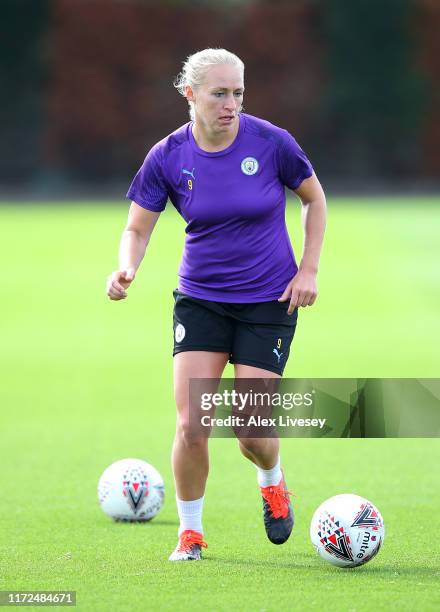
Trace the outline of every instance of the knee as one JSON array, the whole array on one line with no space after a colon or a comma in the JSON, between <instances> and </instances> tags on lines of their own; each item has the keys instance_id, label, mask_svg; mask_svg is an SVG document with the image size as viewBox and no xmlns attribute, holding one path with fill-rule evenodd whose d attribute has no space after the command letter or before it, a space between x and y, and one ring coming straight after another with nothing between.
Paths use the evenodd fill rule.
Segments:
<instances>
[{"instance_id":1,"label":"knee","mask_svg":"<svg viewBox=\"0 0 440 612\"><path fill-rule=\"evenodd\" d=\"M199 449L201 450L207 448L208 438L201 429L199 424L192 421L188 417L179 415L177 419L176 430L176 435L187 449L193 449L191 450Z\"/></svg>"}]
</instances>

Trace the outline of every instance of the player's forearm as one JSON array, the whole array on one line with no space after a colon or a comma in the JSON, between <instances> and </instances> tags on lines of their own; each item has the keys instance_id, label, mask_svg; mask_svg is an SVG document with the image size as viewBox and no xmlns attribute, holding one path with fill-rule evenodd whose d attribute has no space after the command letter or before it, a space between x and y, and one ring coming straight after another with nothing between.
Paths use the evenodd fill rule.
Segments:
<instances>
[{"instance_id":1,"label":"player's forearm","mask_svg":"<svg viewBox=\"0 0 440 612\"><path fill-rule=\"evenodd\" d=\"M320 256L326 223L326 204L325 195L322 196L310 202L303 202L302 215L304 231L304 245L303 254L300 265L300 268L317 274Z\"/></svg>"},{"instance_id":2,"label":"player's forearm","mask_svg":"<svg viewBox=\"0 0 440 612\"><path fill-rule=\"evenodd\" d=\"M142 236L134 230L126 229L123 233L121 239L119 251L119 267L121 271L129 268L135 268L136 271L141 263L144 256L149 237Z\"/></svg>"}]
</instances>

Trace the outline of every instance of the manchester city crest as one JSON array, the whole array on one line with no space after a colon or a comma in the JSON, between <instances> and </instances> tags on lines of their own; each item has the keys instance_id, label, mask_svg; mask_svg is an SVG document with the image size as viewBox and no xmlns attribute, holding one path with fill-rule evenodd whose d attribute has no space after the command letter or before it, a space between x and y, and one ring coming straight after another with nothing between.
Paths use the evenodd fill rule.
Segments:
<instances>
[{"instance_id":1,"label":"manchester city crest","mask_svg":"<svg viewBox=\"0 0 440 612\"><path fill-rule=\"evenodd\" d=\"M258 161L253 157L247 157L242 160L241 165L241 169L244 174L249 175L253 175L257 173L259 166Z\"/></svg>"}]
</instances>

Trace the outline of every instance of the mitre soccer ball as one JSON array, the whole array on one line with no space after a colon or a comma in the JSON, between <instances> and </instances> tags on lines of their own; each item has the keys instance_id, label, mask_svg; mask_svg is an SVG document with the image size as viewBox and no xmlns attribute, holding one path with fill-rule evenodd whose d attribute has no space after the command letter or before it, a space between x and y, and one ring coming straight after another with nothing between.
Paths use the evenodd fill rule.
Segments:
<instances>
[{"instance_id":1,"label":"mitre soccer ball","mask_svg":"<svg viewBox=\"0 0 440 612\"><path fill-rule=\"evenodd\" d=\"M341 567L355 567L370 561L378 552L384 540L385 531L382 516L376 507L368 500L353 494L341 494L330 498L321 504L313 515L310 528L310 534L312 542L321 557L332 564Z\"/></svg>"},{"instance_id":2,"label":"mitre soccer ball","mask_svg":"<svg viewBox=\"0 0 440 612\"><path fill-rule=\"evenodd\" d=\"M158 471L151 465L142 460L136 459L123 459L112 464L103 472L98 484L98 496L101 507L106 514L117 521L143 522L151 520L161 509L164 499L164 482Z\"/></svg>"}]
</instances>

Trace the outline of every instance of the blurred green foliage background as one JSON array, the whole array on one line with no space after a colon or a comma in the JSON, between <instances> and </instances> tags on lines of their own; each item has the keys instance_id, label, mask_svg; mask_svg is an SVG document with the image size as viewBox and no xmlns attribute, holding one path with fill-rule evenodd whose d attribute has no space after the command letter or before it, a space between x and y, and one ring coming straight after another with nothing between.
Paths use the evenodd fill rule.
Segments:
<instances>
[{"instance_id":1,"label":"blurred green foliage background","mask_svg":"<svg viewBox=\"0 0 440 612\"><path fill-rule=\"evenodd\" d=\"M171 85L187 55L208 46L223 46L240 55L246 64L245 110L292 131L312 159L324 184L340 191L357 191L438 189L440 164L440 118L440 3L432 0L363 0L348 3L341 0L229 0L225 1L125 0L3 0L0 29L0 93L2 100L2 137L0 141L0 191L27 190L56 197L82 184L117 192L138 167L149 147L188 119L186 104Z\"/></svg>"}]
</instances>

